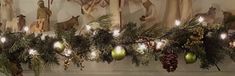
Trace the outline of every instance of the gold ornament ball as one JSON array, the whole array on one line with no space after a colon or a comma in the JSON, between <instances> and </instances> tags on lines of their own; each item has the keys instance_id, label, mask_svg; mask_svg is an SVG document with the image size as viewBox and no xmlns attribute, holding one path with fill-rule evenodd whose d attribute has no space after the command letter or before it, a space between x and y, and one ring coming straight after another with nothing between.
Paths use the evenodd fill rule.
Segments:
<instances>
[{"instance_id":1,"label":"gold ornament ball","mask_svg":"<svg viewBox=\"0 0 235 76\"><path fill-rule=\"evenodd\" d=\"M185 62L188 64L191 64L196 62L197 61L197 57L195 53L191 52L187 52L184 57L185 58Z\"/></svg>"},{"instance_id":2,"label":"gold ornament ball","mask_svg":"<svg viewBox=\"0 0 235 76\"><path fill-rule=\"evenodd\" d=\"M113 52L110 54L112 54L112 58L116 60L121 60L126 56L126 52L124 48L120 46L116 46L118 47L115 47L115 49L111 51Z\"/></svg>"}]
</instances>

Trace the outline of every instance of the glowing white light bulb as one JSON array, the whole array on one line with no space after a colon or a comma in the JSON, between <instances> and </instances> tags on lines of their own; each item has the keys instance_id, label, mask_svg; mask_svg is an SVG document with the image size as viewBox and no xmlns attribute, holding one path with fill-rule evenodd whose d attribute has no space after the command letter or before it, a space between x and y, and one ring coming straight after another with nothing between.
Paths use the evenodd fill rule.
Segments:
<instances>
[{"instance_id":1,"label":"glowing white light bulb","mask_svg":"<svg viewBox=\"0 0 235 76\"><path fill-rule=\"evenodd\" d=\"M32 55L38 55L40 54L36 51L38 50L30 49L29 49L29 54Z\"/></svg>"},{"instance_id":2,"label":"glowing white light bulb","mask_svg":"<svg viewBox=\"0 0 235 76\"><path fill-rule=\"evenodd\" d=\"M235 47L235 41L233 41L233 43L232 41L230 45L233 47Z\"/></svg>"},{"instance_id":3,"label":"glowing white light bulb","mask_svg":"<svg viewBox=\"0 0 235 76\"><path fill-rule=\"evenodd\" d=\"M226 39L227 38L227 34L226 33L222 33L221 35L220 33L220 38L222 39Z\"/></svg>"},{"instance_id":4,"label":"glowing white light bulb","mask_svg":"<svg viewBox=\"0 0 235 76\"><path fill-rule=\"evenodd\" d=\"M117 46L115 49L116 53L120 54L121 53L122 53L123 48L121 46Z\"/></svg>"},{"instance_id":5,"label":"glowing white light bulb","mask_svg":"<svg viewBox=\"0 0 235 76\"><path fill-rule=\"evenodd\" d=\"M27 26L26 26L22 29L26 32L30 31L29 30L29 27Z\"/></svg>"},{"instance_id":6,"label":"glowing white light bulb","mask_svg":"<svg viewBox=\"0 0 235 76\"><path fill-rule=\"evenodd\" d=\"M65 57L66 56L70 56L72 54L72 50L70 49L65 49L64 52Z\"/></svg>"},{"instance_id":7,"label":"glowing white light bulb","mask_svg":"<svg viewBox=\"0 0 235 76\"><path fill-rule=\"evenodd\" d=\"M58 41L54 43L53 47L55 48L62 49L63 48L63 44L60 42Z\"/></svg>"},{"instance_id":8,"label":"glowing white light bulb","mask_svg":"<svg viewBox=\"0 0 235 76\"><path fill-rule=\"evenodd\" d=\"M114 30L113 32L113 36L116 37L118 37L120 34L120 30Z\"/></svg>"},{"instance_id":9,"label":"glowing white light bulb","mask_svg":"<svg viewBox=\"0 0 235 76\"><path fill-rule=\"evenodd\" d=\"M94 59L97 58L97 52L96 51L92 51L90 54L90 59Z\"/></svg>"},{"instance_id":10,"label":"glowing white light bulb","mask_svg":"<svg viewBox=\"0 0 235 76\"><path fill-rule=\"evenodd\" d=\"M198 20L200 23L204 21L204 18L200 16L198 19Z\"/></svg>"},{"instance_id":11,"label":"glowing white light bulb","mask_svg":"<svg viewBox=\"0 0 235 76\"><path fill-rule=\"evenodd\" d=\"M175 25L177 26L181 25L181 21L179 20L175 20Z\"/></svg>"},{"instance_id":12,"label":"glowing white light bulb","mask_svg":"<svg viewBox=\"0 0 235 76\"><path fill-rule=\"evenodd\" d=\"M167 40L155 40L156 45L156 49L160 49L166 46Z\"/></svg>"},{"instance_id":13,"label":"glowing white light bulb","mask_svg":"<svg viewBox=\"0 0 235 76\"><path fill-rule=\"evenodd\" d=\"M6 37L1 37L0 39L2 43L5 43L6 41Z\"/></svg>"},{"instance_id":14,"label":"glowing white light bulb","mask_svg":"<svg viewBox=\"0 0 235 76\"><path fill-rule=\"evenodd\" d=\"M163 47L164 43L160 41L161 42L156 42L156 49L161 49Z\"/></svg>"},{"instance_id":15,"label":"glowing white light bulb","mask_svg":"<svg viewBox=\"0 0 235 76\"><path fill-rule=\"evenodd\" d=\"M148 47L144 44L139 44L139 45L138 49L141 50L146 50L147 48Z\"/></svg>"},{"instance_id":16,"label":"glowing white light bulb","mask_svg":"<svg viewBox=\"0 0 235 76\"><path fill-rule=\"evenodd\" d=\"M85 26L87 31L90 31L91 30L91 26L89 25L87 25Z\"/></svg>"},{"instance_id":17,"label":"glowing white light bulb","mask_svg":"<svg viewBox=\"0 0 235 76\"><path fill-rule=\"evenodd\" d=\"M90 60L94 60L98 59L99 55L99 50L97 49L93 46L91 47L90 48L91 52L88 53L88 57Z\"/></svg>"},{"instance_id":18,"label":"glowing white light bulb","mask_svg":"<svg viewBox=\"0 0 235 76\"><path fill-rule=\"evenodd\" d=\"M96 57L96 51L92 51L91 54L92 57Z\"/></svg>"},{"instance_id":19,"label":"glowing white light bulb","mask_svg":"<svg viewBox=\"0 0 235 76\"><path fill-rule=\"evenodd\" d=\"M141 54L144 54L146 49L147 49L147 46L144 44L138 44L137 52Z\"/></svg>"},{"instance_id":20,"label":"glowing white light bulb","mask_svg":"<svg viewBox=\"0 0 235 76\"><path fill-rule=\"evenodd\" d=\"M95 31L91 34L96 35L97 33L97 31Z\"/></svg>"}]
</instances>

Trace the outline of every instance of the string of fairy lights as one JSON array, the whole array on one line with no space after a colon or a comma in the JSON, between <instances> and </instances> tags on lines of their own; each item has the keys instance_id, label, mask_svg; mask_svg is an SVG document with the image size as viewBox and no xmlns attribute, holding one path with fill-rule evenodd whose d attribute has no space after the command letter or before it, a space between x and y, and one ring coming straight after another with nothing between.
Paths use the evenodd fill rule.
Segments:
<instances>
[{"instance_id":1,"label":"string of fairy lights","mask_svg":"<svg viewBox=\"0 0 235 76\"><path fill-rule=\"evenodd\" d=\"M59 50L63 50L63 55L67 57L69 57L72 53L73 55L73 51L69 45L65 40L61 41L56 41L53 46L53 48ZM164 48L164 47L168 42L168 40L160 39L156 39L153 44L156 44L155 49L160 49ZM112 52L112 54L120 54L125 55L126 53L125 49L120 45L119 45L117 46L116 46ZM144 51L148 49L148 45L147 45L144 43L138 43L137 51L141 54L144 54ZM90 55L89 55L91 59L93 59L97 58L99 54L98 54L99 52L95 49L93 48L90 53ZM121 35L120 30L121 29L115 29L112 31L113 37L117 38ZM30 48L32 49L29 49L28 53L33 56L35 56L39 55L38 51L34 49ZM92 31L93 27L89 25L85 25L85 29L88 31L92 32L94 36L96 33L97 32L93 30ZM11 40L3 36L1 36L0 39L1 43L3 44L7 42L9 40ZM220 35L220 39L225 40L228 36L228 34L226 33L221 33ZM176 27L181 25L182 24L180 20L175 20L175 25ZM203 23L205 19L203 17L199 17L197 21L200 23ZM27 33L28 31L29 33L29 27L27 26L26 25L23 29L23 31ZM234 47L235 47L235 41L234 41L229 44ZM117 60L123 59L121 58L117 58Z\"/></svg>"}]
</instances>

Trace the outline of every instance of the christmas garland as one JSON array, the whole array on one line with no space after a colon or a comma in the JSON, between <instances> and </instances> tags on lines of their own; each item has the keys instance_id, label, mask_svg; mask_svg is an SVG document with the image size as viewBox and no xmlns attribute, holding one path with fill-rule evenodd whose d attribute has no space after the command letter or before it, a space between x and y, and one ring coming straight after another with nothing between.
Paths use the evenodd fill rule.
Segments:
<instances>
[{"instance_id":1,"label":"christmas garland","mask_svg":"<svg viewBox=\"0 0 235 76\"><path fill-rule=\"evenodd\" d=\"M59 66L59 61L58 57L61 56L65 58L64 63L64 69L67 70L69 65L72 63L77 65L82 71L84 61L99 61L111 63L114 60L122 60L125 56L129 56L133 57L132 62L138 66L141 65L146 65L153 59L160 60L163 66L168 72L172 72L176 70L178 62L178 55L182 53L186 55L184 57L186 64L191 64L200 59L201 66L200 67L204 69L208 69L213 66L216 66L220 71L220 68L216 65L221 62L225 56L225 55L229 55L234 62L235 60L235 53L234 49L235 45L235 41L233 41L233 35L227 33L227 29L223 26L219 24L207 25L200 19L195 18L184 24L180 25L180 24L172 29L165 33L157 27L146 30L141 30L142 26L132 23L125 25L124 29L118 30L119 29L112 30L114 31L109 30L111 23L109 16L102 16L102 17L85 26L86 30L82 35L80 30L77 36L77 30L73 28L73 29L67 31L63 31L59 27L55 33L56 36L49 36L42 34L36 34L34 33L30 34L26 32L18 32L14 33L7 31L1 33L0 56L0 72L1 72L8 76L10 75L15 76L22 75L23 70L21 64L21 63L28 64L30 69L31 69L35 72L35 76L39 76L43 66L49 64L58 64Z\"/></svg>"}]
</instances>

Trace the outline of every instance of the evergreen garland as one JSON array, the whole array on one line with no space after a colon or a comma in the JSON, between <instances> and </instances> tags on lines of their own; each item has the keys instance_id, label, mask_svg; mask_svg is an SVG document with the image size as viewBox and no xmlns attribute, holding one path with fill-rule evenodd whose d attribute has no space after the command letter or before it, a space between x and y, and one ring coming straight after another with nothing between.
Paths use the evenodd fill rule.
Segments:
<instances>
[{"instance_id":1,"label":"evergreen garland","mask_svg":"<svg viewBox=\"0 0 235 76\"><path fill-rule=\"evenodd\" d=\"M46 37L42 38L43 34L30 34L23 32L12 33L10 32L2 32L1 38L5 37L7 39L6 42L0 44L1 51L0 52L0 72L1 72L8 76L10 75L15 76L22 74L23 69L22 68L21 63L28 64L30 69L31 69L35 72L35 76L39 76L42 69L45 64L59 64L58 55L67 58L64 61L65 70L68 70L68 65L72 62L82 69L83 67L84 69L83 62L91 59L86 55L93 51L95 47L98 51L98 60L110 63L114 60L112 57L111 52L115 46L121 45L126 49L127 55L132 57L133 63L137 65L147 65L149 61L153 59L157 60L160 58L162 62L164 67L167 71L172 72L177 68L177 54L184 53L189 51L195 53L200 60L201 64L201 68L205 69L209 69L210 67L215 66L220 70L220 68L216 65L222 61L225 55L229 55L234 62L235 60L235 54L234 47L230 47L229 44L233 39L232 35L227 39L223 40L219 38L221 33L226 33L225 27L219 24L205 26L205 25L195 20L194 19L183 25L173 28L164 34L158 34L157 36L153 36L152 33L144 33L138 31L147 31L145 30L141 30L141 27L137 27L136 23L130 23L124 26L126 27L120 31L121 35L118 37L114 37L112 31L107 29L111 26L110 20L108 15L100 18L96 20L91 23L99 24L101 28L96 29L92 29L92 31L85 34L76 35L76 29L66 30L68 31L62 31L58 28L56 32L56 37L44 36ZM64 42L63 44L67 50L71 50L71 54L67 55L65 50L59 51L52 47L56 41ZM160 49L155 49L159 44L155 44L156 40L167 40L166 46ZM147 49L140 51L137 50L139 44L143 44L147 46ZM170 64L168 62L164 62L164 59L169 60ZM172 54L175 58L170 58ZM31 55L30 51L35 52ZM170 68L172 65L174 69ZM169 58L163 58L167 56ZM174 60L173 62L170 60Z\"/></svg>"}]
</instances>

